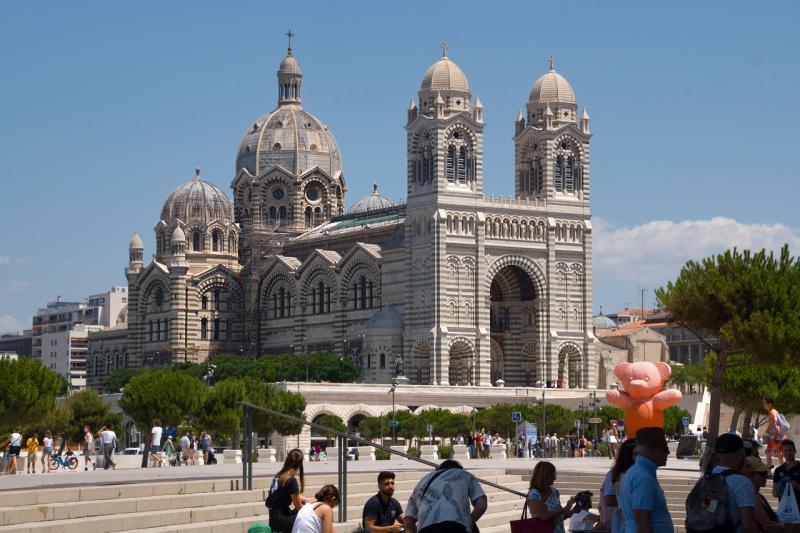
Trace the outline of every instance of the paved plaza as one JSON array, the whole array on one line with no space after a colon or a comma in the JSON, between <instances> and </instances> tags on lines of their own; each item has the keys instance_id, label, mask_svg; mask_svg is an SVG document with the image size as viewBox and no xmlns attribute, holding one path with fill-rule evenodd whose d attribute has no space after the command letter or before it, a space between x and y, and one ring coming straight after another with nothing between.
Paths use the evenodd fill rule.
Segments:
<instances>
[{"instance_id":1,"label":"paved plaza","mask_svg":"<svg viewBox=\"0 0 800 533\"><path fill-rule=\"evenodd\" d=\"M211 466L186 466L142 469L79 471L59 471L43 475L39 473L34 475L22 474L0 477L0 491L6 490L131 483L162 481L179 481L226 478L240 478L242 474L242 464L219 464ZM556 458L548 460L555 464L559 472L583 473L589 475L605 474L612 465L611 460L604 458ZM348 473L377 472L381 470L406 471L418 471L428 469L425 465L405 460L383 460L379 461L347 461ZM531 469L540 459L482 459L463 461L464 467L479 474L480 469L499 469L520 470ZM659 477L695 478L699 475L697 461L670 459L667 466L659 469ZM305 475L336 473L337 468L336 462L305 462ZM253 463L253 478L267 478L279 470L280 463ZM254 481L254 488L258 488L258 482Z\"/></svg>"}]
</instances>

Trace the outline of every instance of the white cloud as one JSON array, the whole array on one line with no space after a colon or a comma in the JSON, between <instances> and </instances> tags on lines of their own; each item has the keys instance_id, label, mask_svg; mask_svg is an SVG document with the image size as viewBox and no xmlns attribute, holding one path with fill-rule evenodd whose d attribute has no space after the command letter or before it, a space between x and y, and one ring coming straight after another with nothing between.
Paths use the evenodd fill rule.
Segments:
<instances>
[{"instance_id":1,"label":"white cloud","mask_svg":"<svg viewBox=\"0 0 800 533\"><path fill-rule=\"evenodd\" d=\"M0 256L0 265L6 265L11 263L11 257L9 256Z\"/></svg>"},{"instance_id":2,"label":"white cloud","mask_svg":"<svg viewBox=\"0 0 800 533\"><path fill-rule=\"evenodd\" d=\"M749 224L722 217L714 217L709 220L691 220L676 222L665 220L653 221L633 227L616 227L602 219L593 219L594 268L597 285L610 281L625 281L634 284L657 287L677 276L682 266L690 259L698 260L734 247L755 250L763 248L776 251L787 242L793 255L800 253L800 233L782 224Z\"/></svg>"},{"instance_id":3,"label":"white cloud","mask_svg":"<svg viewBox=\"0 0 800 533\"><path fill-rule=\"evenodd\" d=\"M24 328L23 324L17 319L13 316L9 315L0 315L0 334L5 333L21 333Z\"/></svg>"}]
</instances>

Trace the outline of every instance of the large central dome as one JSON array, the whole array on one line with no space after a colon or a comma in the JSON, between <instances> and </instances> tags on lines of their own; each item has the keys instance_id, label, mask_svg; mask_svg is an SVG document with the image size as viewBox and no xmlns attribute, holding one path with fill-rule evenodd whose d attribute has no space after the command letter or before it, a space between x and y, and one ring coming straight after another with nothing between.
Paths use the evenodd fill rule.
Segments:
<instances>
[{"instance_id":1,"label":"large central dome","mask_svg":"<svg viewBox=\"0 0 800 533\"><path fill-rule=\"evenodd\" d=\"M278 83L278 108L258 118L244 134L237 156L236 174L243 168L256 177L273 167L278 166L297 176L317 167L332 177L336 177L342 172L342 163L338 145L326 125L302 107L300 94L302 74L299 64L290 49L277 71Z\"/></svg>"}]
</instances>

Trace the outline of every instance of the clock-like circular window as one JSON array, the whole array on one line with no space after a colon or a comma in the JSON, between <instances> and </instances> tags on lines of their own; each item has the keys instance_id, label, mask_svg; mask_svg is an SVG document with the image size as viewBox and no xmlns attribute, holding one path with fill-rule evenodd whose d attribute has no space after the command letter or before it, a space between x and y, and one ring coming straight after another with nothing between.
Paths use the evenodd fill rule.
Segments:
<instances>
[{"instance_id":1,"label":"clock-like circular window","mask_svg":"<svg viewBox=\"0 0 800 533\"><path fill-rule=\"evenodd\" d=\"M319 200L320 196L320 188L316 185L311 185L306 188L306 197L308 201L313 202Z\"/></svg>"},{"instance_id":2,"label":"clock-like circular window","mask_svg":"<svg viewBox=\"0 0 800 533\"><path fill-rule=\"evenodd\" d=\"M285 192L283 188L278 187L272 190L272 197L276 200L280 201L281 200L285 197Z\"/></svg>"}]
</instances>

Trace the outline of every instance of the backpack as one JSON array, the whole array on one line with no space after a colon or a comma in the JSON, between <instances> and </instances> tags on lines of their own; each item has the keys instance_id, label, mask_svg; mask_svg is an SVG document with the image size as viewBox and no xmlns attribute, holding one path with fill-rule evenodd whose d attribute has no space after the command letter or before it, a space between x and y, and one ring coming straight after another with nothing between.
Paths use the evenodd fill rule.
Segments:
<instances>
[{"instance_id":1,"label":"backpack","mask_svg":"<svg viewBox=\"0 0 800 533\"><path fill-rule=\"evenodd\" d=\"M777 423L780 428L780 435L786 436L791 426L788 421L782 413L778 413L777 418Z\"/></svg>"},{"instance_id":2,"label":"backpack","mask_svg":"<svg viewBox=\"0 0 800 533\"><path fill-rule=\"evenodd\" d=\"M276 501L276 495L280 489L279 477L274 477L269 490L268 495L265 500L265 506L270 509L275 507Z\"/></svg>"},{"instance_id":3,"label":"backpack","mask_svg":"<svg viewBox=\"0 0 800 533\"><path fill-rule=\"evenodd\" d=\"M729 533L736 530L738 525L733 523L730 516L730 497L725 480L729 475L742 475L729 469L721 473L713 474L707 474L700 478L691 491L686 501L686 517L685 524L687 533Z\"/></svg>"}]
</instances>

